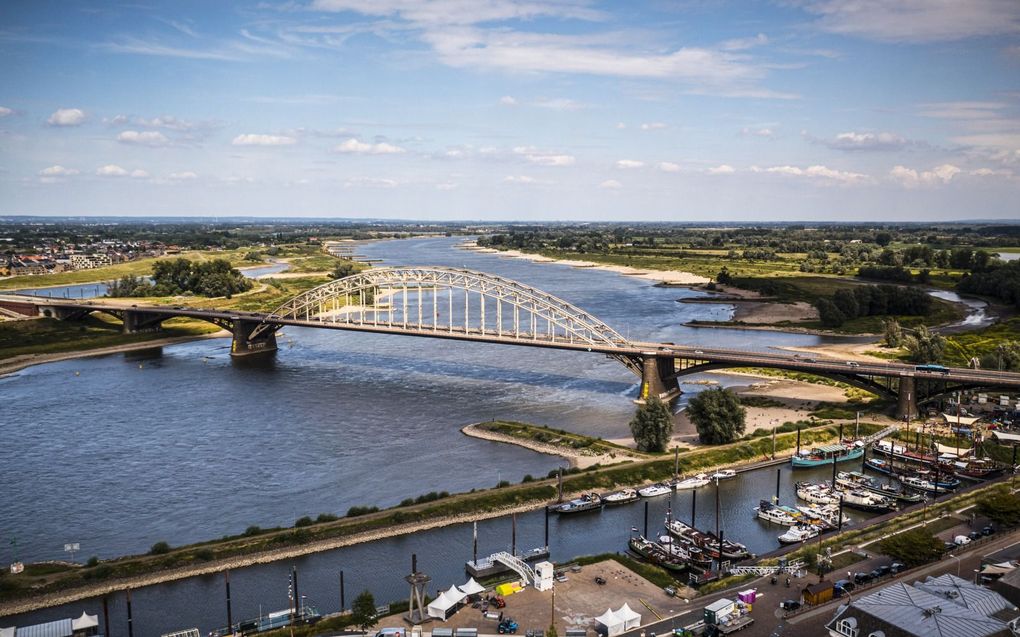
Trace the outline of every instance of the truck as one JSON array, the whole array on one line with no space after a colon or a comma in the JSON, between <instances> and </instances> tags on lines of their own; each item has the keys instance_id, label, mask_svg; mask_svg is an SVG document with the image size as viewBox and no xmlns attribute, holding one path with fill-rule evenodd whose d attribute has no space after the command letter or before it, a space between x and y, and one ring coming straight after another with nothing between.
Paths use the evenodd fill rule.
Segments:
<instances>
[{"instance_id":1,"label":"truck","mask_svg":"<svg viewBox=\"0 0 1020 637\"><path fill-rule=\"evenodd\" d=\"M733 600L723 598L705 607L704 612L704 621L706 625L705 635L710 637L716 635L727 635L741 630L751 625L755 620L748 614L745 606Z\"/></svg>"}]
</instances>

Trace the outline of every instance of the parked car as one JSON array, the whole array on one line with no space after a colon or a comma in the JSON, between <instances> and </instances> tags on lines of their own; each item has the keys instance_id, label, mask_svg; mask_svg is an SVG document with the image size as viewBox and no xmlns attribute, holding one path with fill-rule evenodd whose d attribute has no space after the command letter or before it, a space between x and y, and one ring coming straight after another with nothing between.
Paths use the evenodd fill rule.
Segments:
<instances>
[{"instance_id":1,"label":"parked car","mask_svg":"<svg viewBox=\"0 0 1020 637\"><path fill-rule=\"evenodd\" d=\"M985 536L989 536L995 533L995 529L992 526L988 525L984 527L983 527L981 531L981 535Z\"/></svg>"},{"instance_id":2,"label":"parked car","mask_svg":"<svg viewBox=\"0 0 1020 637\"><path fill-rule=\"evenodd\" d=\"M945 552L946 551L950 551L954 550L959 546L955 543L950 541L945 541L943 544Z\"/></svg>"},{"instance_id":3,"label":"parked car","mask_svg":"<svg viewBox=\"0 0 1020 637\"><path fill-rule=\"evenodd\" d=\"M860 367L860 364L854 361L846 361L846 365L849 367L854 368Z\"/></svg>"},{"instance_id":4,"label":"parked car","mask_svg":"<svg viewBox=\"0 0 1020 637\"><path fill-rule=\"evenodd\" d=\"M861 585L866 584L872 581L873 577L870 573L854 573L853 580L856 585Z\"/></svg>"},{"instance_id":5,"label":"parked car","mask_svg":"<svg viewBox=\"0 0 1020 637\"><path fill-rule=\"evenodd\" d=\"M780 608L787 611L791 611L799 609L801 606L801 602L794 600L785 600L779 604Z\"/></svg>"},{"instance_id":6,"label":"parked car","mask_svg":"<svg viewBox=\"0 0 1020 637\"><path fill-rule=\"evenodd\" d=\"M906 565L902 563L898 562L893 562L890 566L891 573L897 574L906 569Z\"/></svg>"},{"instance_id":7,"label":"parked car","mask_svg":"<svg viewBox=\"0 0 1020 637\"><path fill-rule=\"evenodd\" d=\"M869 574L872 580L877 580L881 578L883 574L879 568L875 568L877 569L872 570Z\"/></svg>"},{"instance_id":8,"label":"parked car","mask_svg":"<svg viewBox=\"0 0 1020 637\"><path fill-rule=\"evenodd\" d=\"M980 539L982 536L980 532L976 531L971 531L968 535L968 536L972 541Z\"/></svg>"},{"instance_id":9,"label":"parked car","mask_svg":"<svg viewBox=\"0 0 1020 637\"><path fill-rule=\"evenodd\" d=\"M968 544L972 541L971 538L965 535L958 535L953 539L953 543L957 546L964 546Z\"/></svg>"},{"instance_id":10,"label":"parked car","mask_svg":"<svg viewBox=\"0 0 1020 637\"><path fill-rule=\"evenodd\" d=\"M847 579L843 579L834 583L833 590L834 597L839 598L852 592L855 588L854 583Z\"/></svg>"},{"instance_id":11,"label":"parked car","mask_svg":"<svg viewBox=\"0 0 1020 637\"><path fill-rule=\"evenodd\" d=\"M872 571L878 573L878 577L884 577L889 575L892 573L892 569L890 565L883 565Z\"/></svg>"}]
</instances>

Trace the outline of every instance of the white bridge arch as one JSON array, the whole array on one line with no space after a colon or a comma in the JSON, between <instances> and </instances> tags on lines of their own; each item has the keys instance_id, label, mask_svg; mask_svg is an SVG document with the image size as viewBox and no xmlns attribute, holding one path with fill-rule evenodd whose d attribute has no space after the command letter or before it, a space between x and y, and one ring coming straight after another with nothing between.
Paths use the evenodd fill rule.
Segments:
<instances>
[{"instance_id":1,"label":"white bridge arch","mask_svg":"<svg viewBox=\"0 0 1020 637\"><path fill-rule=\"evenodd\" d=\"M281 319L340 326L369 326L421 334L458 335L510 342L530 342L552 344L589 345L618 359L640 375L640 366L629 357L612 354L613 349L632 349L633 345L615 330L588 312L550 294L513 280L472 270L431 266L427 267L391 267L375 268L324 284L300 294L277 308L262 321L266 327Z\"/></svg>"}]
</instances>

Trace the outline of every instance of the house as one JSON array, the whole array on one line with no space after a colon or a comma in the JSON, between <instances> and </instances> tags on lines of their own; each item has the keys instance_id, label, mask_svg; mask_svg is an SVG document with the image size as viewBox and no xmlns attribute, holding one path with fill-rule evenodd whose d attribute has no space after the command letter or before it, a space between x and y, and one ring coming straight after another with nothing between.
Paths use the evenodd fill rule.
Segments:
<instances>
[{"instance_id":1,"label":"house","mask_svg":"<svg viewBox=\"0 0 1020 637\"><path fill-rule=\"evenodd\" d=\"M1011 637L1012 633L1006 622L1017 616L1017 609L1007 600L995 592L953 575L947 574L911 584L896 582L840 607L826 627L831 637L942 637L949 634L955 637Z\"/></svg>"}]
</instances>

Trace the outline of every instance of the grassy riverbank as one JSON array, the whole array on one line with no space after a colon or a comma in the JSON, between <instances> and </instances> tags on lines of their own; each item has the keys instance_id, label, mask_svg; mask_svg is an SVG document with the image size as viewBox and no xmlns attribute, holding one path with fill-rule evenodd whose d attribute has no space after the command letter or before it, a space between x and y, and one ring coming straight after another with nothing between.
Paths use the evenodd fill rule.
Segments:
<instances>
[{"instance_id":1,"label":"grassy riverbank","mask_svg":"<svg viewBox=\"0 0 1020 637\"><path fill-rule=\"evenodd\" d=\"M141 343L169 338L194 337L215 333L221 329L217 326L197 319L177 318L165 322L163 331L131 334L123 334L120 322L104 314L90 316L80 321L67 322L54 319L37 319L0 322L0 362L19 356L74 352Z\"/></svg>"},{"instance_id":2,"label":"grassy riverbank","mask_svg":"<svg viewBox=\"0 0 1020 637\"><path fill-rule=\"evenodd\" d=\"M153 553L100 561L91 566L70 568L66 571L37 576L0 574L0 614L56 604L111 590L176 579L248 565L431 528L545 506L557 499L556 480L553 473L547 479L443 497L378 511L370 507L354 507L342 520L330 515L300 520L296 527L272 529L249 528L244 534L180 547L156 547ZM610 489L664 479L673 474L673 458L639 460L609 467L596 466L563 476L565 493ZM773 439L763 437L718 447L697 449L680 453L680 471L695 472L723 466L733 467L770 458ZM801 431L802 444L806 446L833 441L839 429L827 424ZM796 444L796 433L778 434L775 448L778 456L790 455ZM862 424L862 434L877 429L877 425Z\"/></svg>"},{"instance_id":3,"label":"grassy riverbank","mask_svg":"<svg viewBox=\"0 0 1020 637\"><path fill-rule=\"evenodd\" d=\"M473 425L480 430L499 434L524 443L533 443L561 449L564 454L592 456L605 456L614 459L618 457L638 459L652 459L656 454L645 453L598 438L543 426L513 421L494 420Z\"/></svg>"}]
</instances>

